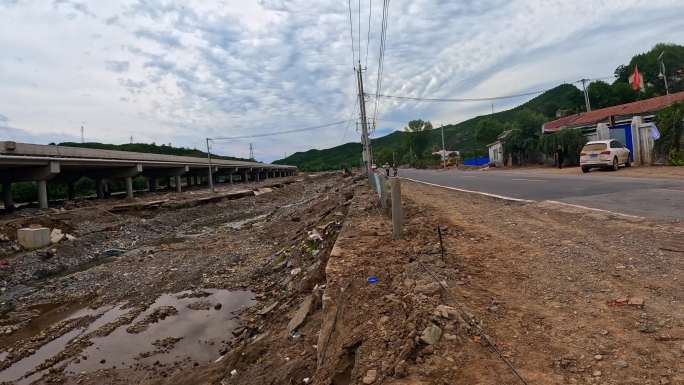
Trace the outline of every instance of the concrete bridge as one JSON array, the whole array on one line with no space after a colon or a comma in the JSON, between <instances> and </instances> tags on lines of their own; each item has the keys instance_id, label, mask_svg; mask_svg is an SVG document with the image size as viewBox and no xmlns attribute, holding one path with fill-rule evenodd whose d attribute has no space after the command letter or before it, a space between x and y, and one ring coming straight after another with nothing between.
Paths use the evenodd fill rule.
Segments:
<instances>
[{"instance_id":1,"label":"concrete bridge","mask_svg":"<svg viewBox=\"0 0 684 385\"><path fill-rule=\"evenodd\" d=\"M133 178L141 176L146 178L148 189L154 192L157 188L159 179L165 178L167 188L174 184L176 191L181 192L183 184L181 178L185 178L187 186L201 184L205 181L212 185L212 180L226 180L230 183L290 176L296 173L296 167L290 166L218 159L211 158L211 169L207 158L203 158L93 149L48 145L25 144L8 141L0 141L0 180L2 187L5 208L11 210L14 206L11 190L12 182L36 181L40 208L48 208L47 183L65 183L68 187L69 200L75 197L74 183L81 178L86 177L94 180L98 197L108 196L111 181L119 179L125 180L128 197L133 197Z\"/></svg>"}]
</instances>

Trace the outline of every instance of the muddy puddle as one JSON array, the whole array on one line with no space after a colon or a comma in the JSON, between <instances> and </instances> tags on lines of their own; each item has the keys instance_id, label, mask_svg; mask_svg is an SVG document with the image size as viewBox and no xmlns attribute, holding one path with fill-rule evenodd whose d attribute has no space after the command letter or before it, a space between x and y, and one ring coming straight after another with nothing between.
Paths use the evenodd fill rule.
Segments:
<instances>
[{"instance_id":1,"label":"muddy puddle","mask_svg":"<svg viewBox=\"0 0 684 385\"><path fill-rule=\"evenodd\" d=\"M16 333L17 337L28 338L38 334L44 329L63 321L90 315L98 318L86 327L74 329L38 348L35 353L20 360L0 373L0 382L7 381L15 381L16 385L29 384L42 376L42 372L23 378L27 373L31 372L38 366L59 353L75 338L93 331L115 320L127 312L121 309L123 305L115 306L105 306L95 309L88 308L81 303L62 305L39 305L31 308L40 311L42 315L31 321L27 327ZM0 362L7 357L8 351L0 353Z\"/></svg>"},{"instance_id":2,"label":"muddy puddle","mask_svg":"<svg viewBox=\"0 0 684 385\"><path fill-rule=\"evenodd\" d=\"M65 373L76 374L108 368L125 367L140 368L184 362L209 362L218 358L223 342L232 339L232 330L238 326L236 317L241 311L255 303L253 292L204 289L198 292L185 292L162 295L146 310L130 323L120 326L106 337L91 337L92 345L71 360L57 365L67 364ZM28 333L39 333L38 327L48 327L64 320L95 315L96 319L87 326L72 330L40 347L35 353L17 362L0 373L0 381L14 382L18 385L29 384L42 376L46 371L23 377L41 364L63 351L71 341L78 337L90 334L102 327L113 322L131 310L124 308L124 304L102 306L96 309L75 305L47 310L45 319L38 318ZM147 319L158 309L172 307L178 312L149 324L139 333L131 333L126 329ZM6 358L8 352L0 352L0 361Z\"/></svg>"},{"instance_id":3,"label":"muddy puddle","mask_svg":"<svg viewBox=\"0 0 684 385\"><path fill-rule=\"evenodd\" d=\"M88 357L70 363L66 370L70 375L101 369L119 367L142 367L154 364L170 364L187 360L195 362L208 362L217 359L223 342L232 339L231 331L237 326L236 314L255 303L253 293L247 291L203 290L208 295L186 297L190 292L163 295L152 305L129 325L123 325L108 336L92 338L93 345L82 352L81 357ZM156 310L171 306L179 312L149 325L139 333L130 333L127 328L144 320ZM222 305L217 310L217 304Z\"/></svg>"}]
</instances>

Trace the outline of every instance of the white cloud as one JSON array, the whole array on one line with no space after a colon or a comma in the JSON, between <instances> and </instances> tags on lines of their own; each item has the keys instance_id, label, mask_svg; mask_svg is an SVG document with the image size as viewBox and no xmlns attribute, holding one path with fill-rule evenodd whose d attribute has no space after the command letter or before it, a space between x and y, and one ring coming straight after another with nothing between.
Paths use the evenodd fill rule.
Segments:
<instances>
[{"instance_id":1,"label":"white cloud","mask_svg":"<svg viewBox=\"0 0 684 385\"><path fill-rule=\"evenodd\" d=\"M200 147L207 136L232 136L297 128L354 117L356 99L347 3L335 1L282 0L181 2L172 0L81 1L0 0L0 104L2 112L12 117L12 125L48 142L64 133L76 135L82 123L89 139L123 143L133 136L134 140ZM658 41L684 41L683 4L677 0L606 0L599 2L531 0L440 1L434 0L395 0L391 2L383 93L436 97L487 96L516 93L582 77L605 76L636 53L647 50ZM255 140L256 154L260 159L271 160L301 149L332 146L357 138L352 124L324 130ZM380 112L384 118L401 121L419 117L445 122L457 121L490 111L489 103L463 105L383 101ZM375 2L366 76L367 92L375 91L380 2ZM216 143L216 150L246 157L249 140ZM367 0L362 1L360 59L366 63ZM382 132L400 125L381 121ZM497 110L525 100L496 104ZM357 12L354 8L354 35L358 36Z\"/></svg>"}]
</instances>

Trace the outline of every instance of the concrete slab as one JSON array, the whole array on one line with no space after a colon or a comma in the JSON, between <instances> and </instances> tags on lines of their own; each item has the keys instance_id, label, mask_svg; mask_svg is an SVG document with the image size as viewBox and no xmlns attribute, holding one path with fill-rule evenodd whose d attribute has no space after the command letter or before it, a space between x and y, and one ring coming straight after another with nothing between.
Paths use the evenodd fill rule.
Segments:
<instances>
[{"instance_id":1,"label":"concrete slab","mask_svg":"<svg viewBox=\"0 0 684 385\"><path fill-rule=\"evenodd\" d=\"M24 248L30 250L39 248L47 246L51 244L50 229L43 227L32 227L28 228L22 228L17 231L17 239L20 245Z\"/></svg>"}]
</instances>

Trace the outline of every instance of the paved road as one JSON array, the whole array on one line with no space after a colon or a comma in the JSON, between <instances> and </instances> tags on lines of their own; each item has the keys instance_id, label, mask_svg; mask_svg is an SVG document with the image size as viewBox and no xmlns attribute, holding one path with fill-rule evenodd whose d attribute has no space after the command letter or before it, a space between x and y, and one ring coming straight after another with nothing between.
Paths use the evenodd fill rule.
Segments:
<instances>
[{"instance_id":1,"label":"paved road","mask_svg":"<svg viewBox=\"0 0 684 385\"><path fill-rule=\"evenodd\" d=\"M669 220L684 220L684 180L619 177L619 171L614 175L555 175L539 172L473 171L443 170L420 170L408 169L399 171L400 176L440 185L522 199L538 201L551 200L617 212L625 214Z\"/></svg>"}]
</instances>

